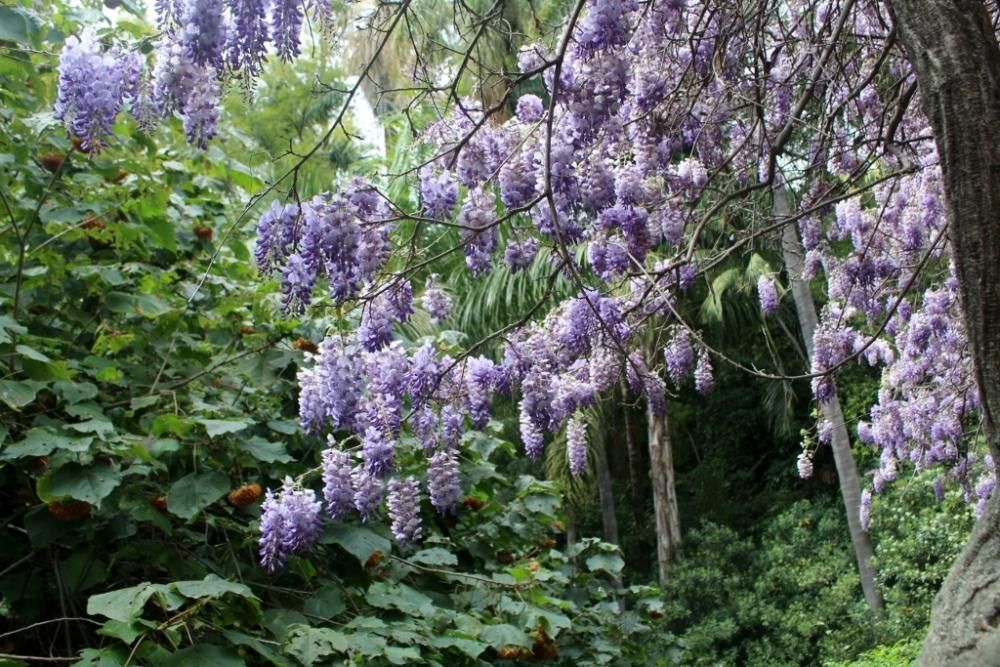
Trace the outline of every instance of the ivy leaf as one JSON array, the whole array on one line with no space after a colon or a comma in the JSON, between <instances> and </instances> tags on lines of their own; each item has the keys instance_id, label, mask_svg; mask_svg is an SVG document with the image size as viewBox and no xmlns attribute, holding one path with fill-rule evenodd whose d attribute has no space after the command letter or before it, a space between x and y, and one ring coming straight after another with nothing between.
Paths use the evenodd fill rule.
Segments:
<instances>
[{"instance_id":1,"label":"ivy leaf","mask_svg":"<svg viewBox=\"0 0 1000 667\"><path fill-rule=\"evenodd\" d=\"M96 506L114 490L122 481L120 474L109 463L102 463L85 466L74 462L70 462L43 476L37 481L37 491L39 498L46 502L67 496Z\"/></svg>"},{"instance_id":2,"label":"ivy leaf","mask_svg":"<svg viewBox=\"0 0 1000 667\"><path fill-rule=\"evenodd\" d=\"M101 615L123 623L131 623L140 617L145 603L159 589L147 581L138 585L101 594L90 597L87 604L87 615Z\"/></svg>"},{"instance_id":3,"label":"ivy leaf","mask_svg":"<svg viewBox=\"0 0 1000 667\"><path fill-rule=\"evenodd\" d=\"M53 361L49 357L28 345L20 344L15 347L16 352L29 359L41 362L49 362Z\"/></svg>"},{"instance_id":4,"label":"ivy leaf","mask_svg":"<svg viewBox=\"0 0 1000 667\"><path fill-rule=\"evenodd\" d=\"M167 502L168 510L175 515L186 520L194 518L197 514L224 495L230 489L230 481L228 476L218 471L198 475L193 473L182 478L173 484L167 493Z\"/></svg>"},{"instance_id":5,"label":"ivy leaf","mask_svg":"<svg viewBox=\"0 0 1000 667\"><path fill-rule=\"evenodd\" d=\"M215 437L229 433L240 432L253 425L255 422L251 420L238 419L226 420L204 419L198 419L197 421L204 426L209 437L214 439Z\"/></svg>"},{"instance_id":6,"label":"ivy leaf","mask_svg":"<svg viewBox=\"0 0 1000 667\"><path fill-rule=\"evenodd\" d=\"M326 544L336 544L355 557L363 566L377 551L387 555L391 550L391 541L366 527L339 523L329 526L319 542Z\"/></svg>"},{"instance_id":7,"label":"ivy leaf","mask_svg":"<svg viewBox=\"0 0 1000 667\"><path fill-rule=\"evenodd\" d=\"M411 664L420 660L421 655L419 650L414 647L407 647L387 646L384 651L385 658L392 664L399 665Z\"/></svg>"}]
</instances>

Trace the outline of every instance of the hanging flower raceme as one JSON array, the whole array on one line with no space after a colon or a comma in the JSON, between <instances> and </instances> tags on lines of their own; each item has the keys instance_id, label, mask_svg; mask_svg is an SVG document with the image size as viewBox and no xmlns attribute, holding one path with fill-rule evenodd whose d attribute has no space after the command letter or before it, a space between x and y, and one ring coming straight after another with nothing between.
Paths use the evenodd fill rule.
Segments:
<instances>
[{"instance_id":1,"label":"hanging flower raceme","mask_svg":"<svg viewBox=\"0 0 1000 667\"><path fill-rule=\"evenodd\" d=\"M352 467L349 455L337 448L331 436L329 440L330 447L322 453L322 469L323 493L326 512L330 517L335 519L344 516L346 512L354 507L354 494L352 486Z\"/></svg>"},{"instance_id":2,"label":"hanging flower raceme","mask_svg":"<svg viewBox=\"0 0 1000 667\"><path fill-rule=\"evenodd\" d=\"M226 29L223 0L189 0L188 9L180 32L179 41L186 54L196 66L209 66L217 70L222 70L224 50L226 42Z\"/></svg>"},{"instance_id":3,"label":"hanging flower raceme","mask_svg":"<svg viewBox=\"0 0 1000 667\"><path fill-rule=\"evenodd\" d=\"M586 425L582 416L578 413L571 418L567 424L566 432L567 457L570 470L573 475L581 475L585 472L587 465L587 444Z\"/></svg>"},{"instance_id":4,"label":"hanging flower raceme","mask_svg":"<svg viewBox=\"0 0 1000 667\"><path fill-rule=\"evenodd\" d=\"M80 37L72 36L67 39L60 56L57 100L55 106L55 118L64 121L68 130L82 140L81 147L86 151L100 150L102 140L111 134L111 128L126 99L135 97L142 69L142 62L137 54L114 50L104 51L92 31L87 30Z\"/></svg>"},{"instance_id":5,"label":"hanging flower raceme","mask_svg":"<svg viewBox=\"0 0 1000 667\"><path fill-rule=\"evenodd\" d=\"M440 514L454 514L461 496L460 473L457 450L451 449L443 449L435 452L428 460L427 472L428 486L431 503Z\"/></svg>"},{"instance_id":6,"label":"hanging flower raceme","mask_svg":"<svg viewBox=\"0 0 1000 667\"><path fill-rule=\"evenodd\" d=\"M453 305L452 299L444 290L437 286L437 281L439 277L435 274L432 274L425 283L425 288L421 300L421 305L428 315L433 324L440 324L448 317L451 312Z\"/></svg>"},{"instance_id":7,"label":"hanging flower raceme","mask_svg":"<svg viewBox=\"0 0 1000 667\"><path fill-rule=\"evenodd\" d=\"M388 487L388 498L387 502L393 536L400 543L411 543L418 542L422 536L420 513L420 492L417 480L411 476L403 479L397 478L390 480Z\"/></svg>"},{"instance_id":8,"label":"hanging flower raceme","mask_svg":"<svg viewBox=\"0 0 1000 667\"><path fill-rule=\"evenodd\" d=\"M757 288L761 311L766 315L772 315L777 312L778 306L778 295L773 280L767 276L762 276L758 279Z\"/></svg>"},{"instance_id":9,"label":"hanging flower raceme","mask_svg":"<svg viewBox=\"0 0 1000 667\"><path fill-rule=\"evenodd\" d=\"M290 477L286 477L281 489L276 496L269 488L262 506L260 525L261 536L259 541L261 565L271 572L283 567L288 556L302 552L318 538L321 527L321 503L317 500L313 491L299 487Z\"/></svg>"},{"instance_id":10,"label":"hanging flower raceme","mask_svg":"<svg viewBox=\"0 0 1000 667\"><path fill-rule=\"evenodd\" d=\"M226 0L232 19L232 24L225 47L227 66L234 71L239 71L248 84L258 76L265 58L269 39L269 28L267 20L269 0Z\"/></svg>"}]
</instances>

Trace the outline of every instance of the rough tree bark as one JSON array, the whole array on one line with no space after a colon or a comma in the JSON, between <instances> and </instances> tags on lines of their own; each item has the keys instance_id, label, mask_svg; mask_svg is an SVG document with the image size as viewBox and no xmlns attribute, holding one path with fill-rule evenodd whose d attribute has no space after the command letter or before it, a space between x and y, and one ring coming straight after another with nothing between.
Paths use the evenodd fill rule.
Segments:
<instances>
[{"instance_id":1,"label":"rough tree bark","mask_svg":"<svg viewBox=\"0 0 1000 667\"><path fill-rule=\"evenodd\" d=\"M821 406L825 418L833 427L831 444L838 476L840 489L847 517L849 531L856 558L860 580L866 601L871 608L880 612L884 609L884 601L875 579L875 569L872 563L873 549L868 533L862 528L860 520L860 498L861 490L857 467L852 454L850 438L845 423L839 398L835 392L833 397ZM804 255L800 239L794 225L789 224L784 227L782 237L783 256L809 362L813 359L813 337L818 324L816 308L808 282L802 279L804 267ZM773 191L774 214L779 218L788 217L791 212L784 186L778 183Z\"/></svg>"},{"instance_id":2,"label":"rough tree bark","mask_svg":"<svg viewBox=\"0 0 1000 667\"><path fill-rule=\"evenodd\" d=\"M931 123L941 162L953 255L958 278L965 325L979 389L984 434L994 460L1000 461L1000 216L1000 48L986 8L982 0L888 0L896 28L916 72L922 106ZM1000 665L1000 492L996 491L932 604L931 625L917 664L924 665L966 665L984 667Z\"/></svg>"},{"instance_id":3,"label":"rough tree bark","mask_svg":"<svg viewBox=\"0 0 1000 667\"><path fill-rule=\"evenodd\" d=\"M620 545L620 539L613 494L612 483L607 454L606 439L602 430L597 436L595 451L595 467L600 505L602 517L603 541L616 545Z\"/></svg>"},{"instance_id":4,"label":"rough tree bark","mask_svg":"<svg viewBox=\"0 0 1000 667\"><path fill-rule=\"evenodd\" d=\"M679 554L681 539L678 505L675 484L671 445L669 437L669 425L667 413L657 415L647 410L648 444L650 459L650 477L652 484L656 530L658 573L660 584L665 583L669 576L670 565Z\"/></svg>"}]
</instances>

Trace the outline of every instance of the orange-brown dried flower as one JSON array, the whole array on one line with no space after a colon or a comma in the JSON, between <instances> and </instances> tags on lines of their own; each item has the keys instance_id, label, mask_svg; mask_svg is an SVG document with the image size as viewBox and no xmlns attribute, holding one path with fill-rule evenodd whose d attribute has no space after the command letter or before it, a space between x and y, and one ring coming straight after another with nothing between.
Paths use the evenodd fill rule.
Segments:
<instances>
[{"instance_id":1,"label":"orange-brown dried flower","mask_svg":"<svg viewBox=\"0 0 1000 667\"><path fill-rule=\"evenodd\" d=\"M295 349L310 353L314 353L318 352L318 347L315 342L301 337L292 342L292 347Z\"/></svg>"},{"instance_id":2,"label":"orange-brown dried flower","mask_svg":"<svg viewBox=\"0 0 1000 667\"><path fill-rule=\"evenodd\" d=\"M40 161L44 168L50 172L55 173L61 169L64 163L65 157L62 153L54 152L50 152L40 156Z\"/></svg>"},{"instance_id":3,"label":"orange-brown dried flower","mask_svg":"<svg viewBox=\"0 0 1000 667\"><path fill-rule=\"evenodd\" d=\"M151 498L150 503L154 508L162 512L166 512L168 508L167 495L160 494Z\"/></svg>"},{"instance_id":4,"label":"orange-brown dried flower","mask_svg":"<svg viewBox=\"0 0 1000 667\"><path fill-rule=\"evenodd\" d=\"M382 552L377 550L369 557L365 564L365 568L372 569L378 566L381 562L384 556Z\"/></svg>"},{"instance_id":5,"label":"orange-brown dried flower","mask_svg":"<svg viewBox=\"0 0 1000 667\"><path fill-rule=\"evenodd\" d=\"M199 225L194 227L192 231L197 238L203 240L212 240L214 232L212 228L203 225Z\"/></svg>"},{"instance_id":6,"label":"orange-brown dried flower","mask_svg":"<svg viewBox=\"0 0 1000 667\"><path fill-rule=\"evenodd\" d=\"M485 503L484 501L474 496L469 496L464 499L462 505L474 511L478 511L484 507Z\"/></svg>"},{"instance_id":7,"label":"orange-brown dried flower","mask_svg":"<svg viewBox=\"0 0 1000 667\"><path fill-rule=\"evenodd\" d=\"M90 504L83 501L75 500L66 500L64 501L55 501L49 502L47 506L50 514L61 521L72 521L80 519L90 514L92 508Z\"/></svg>"},{"instance_id":8,"label":"orange-brown dried flower","mask_svg":"<svg viewBox=\"0 0 1000 667\"><path fill-rule=\"evenodd\" d=\"M261 497L262 493L261 486L255 482L250 484L246 484L230 492L227 497L229 503L236 507L245 507L255 502Z\"/></svg>"}]
</instances>

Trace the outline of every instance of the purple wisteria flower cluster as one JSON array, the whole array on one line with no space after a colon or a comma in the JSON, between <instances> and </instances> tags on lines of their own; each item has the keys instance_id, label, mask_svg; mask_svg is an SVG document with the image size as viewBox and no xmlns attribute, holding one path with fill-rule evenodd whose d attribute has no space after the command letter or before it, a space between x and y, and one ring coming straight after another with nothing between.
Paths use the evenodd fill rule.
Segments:
<instances>
[{"instance_id":1,"label":"purple wisteria flower cluster","mask_svg":"<svg viewBox=\"0 0 1000 667\"><path fill-rule=\"evenodd\" d=\"M707 13L702 2L588 1L561 54L534 45L519 54L521 72L538 78L548 95L521 97L508 121L493 122L467 100L422 132L437 158L420 169L420 224L457 227L466 266L477 277L504 263L511 272L545 269L578 285L573 295L503 334L502 359L449 357L428 344L402 349L394 330L410 316L413 296L435 325L447 319L453 303L435 276L422 284L419 273L385 275L393 215L376 189L353 182L300 206L276 204L260 218L257 260L261 273L280 277L286 311L302 315L320 287L334 304L357 306L346 315L357 331L330 337L300 376L300 422L311 434L347 430L359 444L357 453L324 457L324 488L340 517L349 499L363 520L380 513L386 493L394 533L401 542L419 539L418 481L395 476L404 418L427 458L427 495L438 512L453 511L458 497L457 446L465 428L484 428L497 392L516 400L522 444L528 457L541 457L549 435L566 427L567 458L574 474L586 469L586 431L579 413L623 380L654 415L666 412L668 386L679 391L690 381L701 395L715 387L713 360L724 359L677 318L676 305L732 243L770 244L773 231L731 189L787 188L795 213L783 222L797 225L805 255L802 279L823 282L827 298L809 347L813 395L821 403L836 396L835 369L858 361L883 368L883 383L869 419L858 425L858 438L880 450L879 463L859 510L867 517L872 500L910 464L920 470L936 466L980 506L995 487L995 461L970 450L979 404L947 247L939 158L917 103L903 113L894 132L910 154L865 152L886 143L884 119L894 115L872 75L856 97L844 71L832 71L821 87L802 79L826 48L830 26L842 19L860 54L839 54L862 69L882 59L901 82L912 76L909 65L884 48L875 3L860 3L847 17L836 7L793 0L790 9L802 17L787 33L763 36L767 75L755 78L747 45L754 43L737 6ZM756 281L762 315L775 317L786 292L771 272ZM798 131L813 106L836 113L828 134L814 140ZM864 167L878 161L893 175L856 194ZM647 349L645 326L667 335L662 351ZM177 57L193 66L212 61L188 46ZM293 57L297 49L274 30L281 57ZM796 463L802 477L812 473L814 449ZM283 31L301 15L281 8ZM820 446L829 439L831 424L818 424ZM816 102L798 110L794 101L807 92ZM776 152L794 145L796 161ZM920 281L912 272L928 266Z\"/></svg>"},{"instance_id":2,"label":"purple wisteria flower cluster","mask_svg":"<svg viewBox=\"0 0 1000 667\"><path fill-rule=\"evenodd\" d=\"M216 135L221 93L228 80L240 79L248 90L259 75L270 47L285 61L299 56L302 26L307 6L305 0L157 0L155 6L160 34L157 40L153 67L148 70L140 53L100 44L91 30L67 39L60 57L60 72L56 117L64 121L69 132L80 138L84 151L99 151L119 113L127 106L143 131L152 129L157 121L176 113L181 116L188 141L202 148ZM323 0L309 4L320 20L328 19L329 9Z\"/></svg>"}]
</instances>

